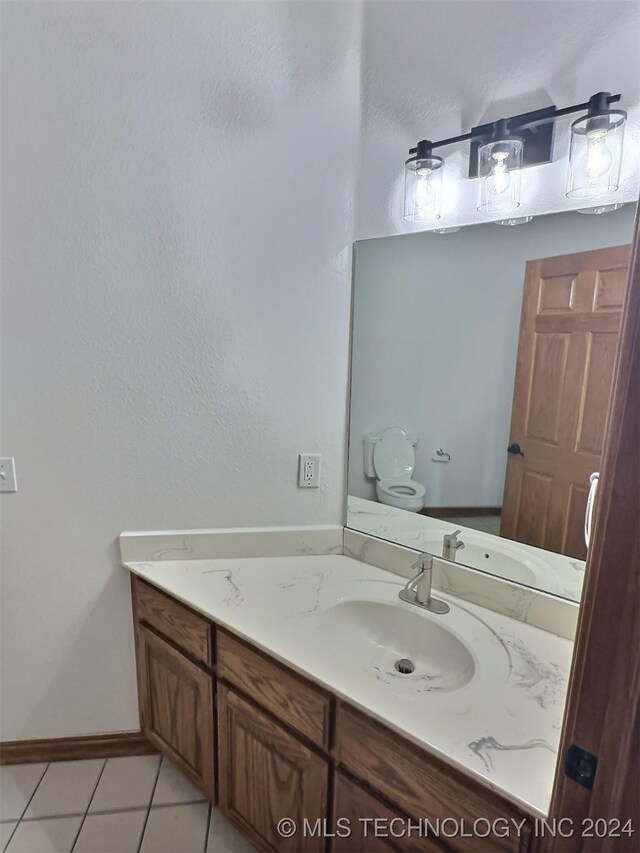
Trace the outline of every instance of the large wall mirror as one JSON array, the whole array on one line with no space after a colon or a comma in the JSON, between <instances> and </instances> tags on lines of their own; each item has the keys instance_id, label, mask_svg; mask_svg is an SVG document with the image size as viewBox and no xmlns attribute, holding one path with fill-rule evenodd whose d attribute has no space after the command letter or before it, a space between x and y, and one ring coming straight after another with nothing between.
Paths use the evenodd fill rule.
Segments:
<instances>
[{"instance_id":1,"label":"large wall mirror","mask_svg":"<svg viewBox=\"0 0 640 853\"><path fill-rule=\"evenodd\" d=\"M519 226L480 225L445 234L422 233L360 241L355 246L347 527L452 560L466 566L576 601L580 598L587 550L585 524L597 485L627 279L635 206L629 205L599 216L570 212L545 216Z\"/></svg>"}]
</instances>

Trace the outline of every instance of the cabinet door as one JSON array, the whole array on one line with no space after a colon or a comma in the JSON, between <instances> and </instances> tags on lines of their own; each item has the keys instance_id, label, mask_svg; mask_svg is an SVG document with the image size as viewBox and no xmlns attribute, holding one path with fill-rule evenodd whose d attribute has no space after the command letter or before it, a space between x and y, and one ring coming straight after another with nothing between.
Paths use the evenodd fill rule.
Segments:
<instances>
[{"instance_id":1,"label":"cabinet door","mask_svg":"<svg viewBox=\"0 0 640 853\"><path fill-rule=\"evenodd\" d=\"M529 850L532 825L528 816L493 792L473 782L451 767L433 757L371 718L342 703L339 707L337 722L336 753L339 763L356 778L364 780L383 797L398 804L402 811L415 819L429 819L433 824L451 817L457 821L459 826L473 827L477 818L487 819L493 828L491 834L486 838L461 831L441 840L448 849L470 853L512 853ZM504 834L505 825L510 831Z\"/></svg>"},{"instance_id":2,"label":"cabinet door","mask_svg":"<svg viewBox=\"0 0 640 853\"><path fill-rule=\"evenodd\" d=\"M150 741L179 767L211 801L214 797L214 741L213 679L210 675L143 625L138 625L136 632L140 708L142 729Z\"/></svg>"},{"instance_id":3,"label":"cabinet door","mask_svg":"<svg viewBox=\"0 0 640 853\"><path fill-rule=\"evenodd\" d=\"M435 841L421 837L417 832L417 822L409 823L407 817L401 812L392 808L337 771L335 778L333 820L336 826L336 836L333 840L332 849L333 853L386 853L390 851L433 851L442 849Z\"/></svg>"},{"instance_id":4,"label":"cabinet door","mask_svg":"<svg viewBox=\"0 0 640 853\"><path fill-rule=\"evenodd\" d=\"M219 806L224 813L249 834L259 847L283 852L290 851L320 851L325 849L326 841L322 834L322 820L327 818L328 763L264 713L222 685L218 689ZM297 824L297 832L289 839L278 834L277 822L286 816ZM304 833L304 819L310 827L318 826L318 834Z\"/></svg>"}]
</instances>

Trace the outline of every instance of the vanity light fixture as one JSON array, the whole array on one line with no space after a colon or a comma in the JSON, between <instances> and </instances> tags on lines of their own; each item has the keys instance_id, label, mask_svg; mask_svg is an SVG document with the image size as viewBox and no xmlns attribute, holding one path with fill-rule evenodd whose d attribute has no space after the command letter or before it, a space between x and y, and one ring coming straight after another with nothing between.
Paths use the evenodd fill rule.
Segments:
<instances>
[{"instance_id":1,"label":"vanity light fixture","mask_svg":"<svg viewBox=\"0 0 640 853\"><path fill-rule=\"evenodd\" d=\"M444 160L433 153L435 149L470 141L468 177L479 178L477 207L480 212L509 214L520 206L521 172L523 168L552 162L555 123L558 118L586 110L587 114L572 122L568 197L589 198L607 195L618 190L626 112L609 109L610 104L620 101L621 95L601 92L594 95L586 102L561 109L551 106L472 128L468 133L438 141L422 140L408 152L411 156L405 163L405 191L404 218L409 221L426 222L437 220L440 214Z\"/></svg>"}]
</instances>

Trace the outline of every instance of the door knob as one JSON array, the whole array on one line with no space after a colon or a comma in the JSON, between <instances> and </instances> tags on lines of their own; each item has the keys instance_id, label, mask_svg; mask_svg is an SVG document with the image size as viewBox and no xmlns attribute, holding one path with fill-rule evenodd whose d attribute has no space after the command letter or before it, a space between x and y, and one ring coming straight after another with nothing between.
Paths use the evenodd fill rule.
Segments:
<instances>
[{"instance_id":1,"label":"door knob","mask_svg":"<svg viewBox=\"0 0 640 853\"><path fill-rule=\"evenodd\" d=\"M519 455L524 457L524 454L519 444L517 443L513 443L507 448L507 452L513 455Z\"/></svg>"}]
</instances>

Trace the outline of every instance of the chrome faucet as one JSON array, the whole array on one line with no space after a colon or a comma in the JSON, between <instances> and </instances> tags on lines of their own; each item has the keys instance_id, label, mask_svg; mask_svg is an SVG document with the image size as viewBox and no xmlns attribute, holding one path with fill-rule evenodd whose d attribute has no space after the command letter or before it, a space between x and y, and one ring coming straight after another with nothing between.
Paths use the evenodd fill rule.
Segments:
<instances>
[{"instance_id":1,"label":"chrome faucet","mask_svg":"<svg viewBox=\"0 0 640 853\"><path fill-rule=\"evenodd\" d=\"M405 586L399 593L399 598L404 601L428 610L433 613L442 614L449 612L450 608L448 604L431 596L432 587L433 557L430 553L422 553L416 562L412 565L412 569L419 569L418 574L407 582Z\"/></svg>"},{"instance_id":2,"label":"chrome faucet","mask_svg":"<svg viewBox=\"0 0 640 853\"><path fill-rule=\"evenodd\" d=\"M456 561L456 552L465 548L464 543L458 539L458 535L462 531L459 529L454 532L455 533L444 535L443 542L442 557L447 560Z\"/></svg>"}]
</instances>

